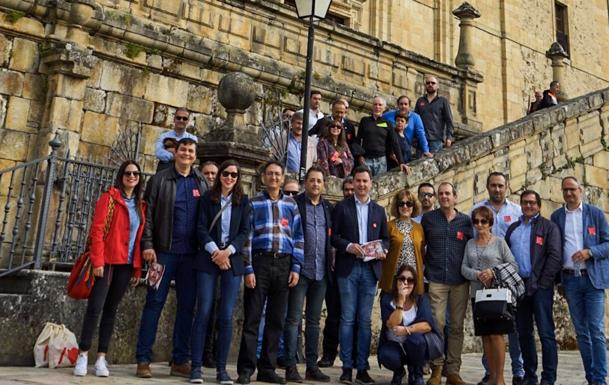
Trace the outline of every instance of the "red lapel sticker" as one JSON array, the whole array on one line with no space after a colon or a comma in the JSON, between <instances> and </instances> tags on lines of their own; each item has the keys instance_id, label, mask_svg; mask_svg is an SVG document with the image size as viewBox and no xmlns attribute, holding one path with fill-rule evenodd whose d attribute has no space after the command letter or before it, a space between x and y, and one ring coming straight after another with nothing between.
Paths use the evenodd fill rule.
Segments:
<instances>
[{"instance_id":1,"label":"red lapel sticker","mask_svg":"<svg viewBox=\"0 0 609 385\"><path fill-rule=\"evenodd\" d=\"M376 228L377 226L376 222L375 224L374 222L372 225L373 228Z\"/></svg>"},{"instance_id":2,"label":"red lapel sticker","mask_svg":"<svg viewBox=\"0 0 609 385\"><path fill-rule=\"evenodd\" d=\"M456 235L456 239L459 240L464 240L464 233L462 231L458 231Z\"/></svg>"},{"instance_id":3,"label":"red lapel sticker","mask_svg":"<svg viewBox=\"0 0 609 385\"><path fill-rule=\"evenodd\" d=\"M510 215L505 215L504 218L504 222L508 223L512 221L510 220L512 220Z\"/></svg>"},{"instance_id":4,"label":"red lapel sticker","mask_svg":"<svg viewBox=\"0 0 609 385\"><path fill-rule=\"evenodd\" d=\"M284 227L288 227L288 219L286 218L282 218L281 221L281 226Z\"/></svg>"},{"instance_id":5,"label":"red lapel sticker","mask_svg":"<svg viewBox=\"0 0 609 385\"><path fill-rule=\"evenodd\" d=\"M544 238L540 236L536 236L536 244L542 246L544 242Z\"/></svg>"},{"instance_id":6,"label":"red lapel sticker","mask_svg":"<svg viewBox=\"0 0 609 385\"><path fill-rule=\"evenodd\" d=\"M595 227L588 227L588 231L589 235L594 236L596 235L596 231Z\"/></svg>"},{"instance_id":7,"label":"red lapel sticker","mask_svg":"<svg viewBox=\"0 0 609 385\"><path fill-rule=\"evenodd\" d=\"M349 133L348 135L347 133L347 140L351 140L352 136L353 135Z\"/></svg>"},{"instance_id":8,"label":"red lapel sticker","mask_svg":"<svg viewBox=\"0 0 609 385\"><path fill-rule=\"evenodd\" d=\"M200 197L200 191L197 189L193 189L192 192L193 197L198 198Z\"/></svg>"},{"instance_id":9,"label":"red lapel sticker","mask_svg":"<svg viewBox=\"0 0 609 385\"><path fill-rule=\"evenodd\" d=\"M332 234L332 229L330 228L328 228L328 236L331 236Z\"/></svg>"}]
</instances>

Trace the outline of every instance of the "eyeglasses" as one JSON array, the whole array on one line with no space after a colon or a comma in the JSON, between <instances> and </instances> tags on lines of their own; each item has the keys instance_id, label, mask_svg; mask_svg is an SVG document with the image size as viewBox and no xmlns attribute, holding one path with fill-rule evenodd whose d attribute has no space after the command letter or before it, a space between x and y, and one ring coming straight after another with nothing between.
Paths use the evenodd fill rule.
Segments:
<instances>
[{"instance_id":1,"label":"eyeglasses","mask_svg":"<svg viewBox=\"0 0 609 385\"><path fill-rule=\"evenodd\" d=\"M410 201L402 201L398 203L398 207L406 207L410 208L414 207L414 203Z\"/></svg>"},{"instance_id":2,"label":"eyeglasses","mask_svg":"<svg viewBox=\"0 0 609 385\"><path fill-rule=\"evenodd\" d=\"M411 285L412 285L415 283L415 279L412 277L400 276L399 278L398 276L398 281L404 284Z\"/></svg>"},{"instance_id":3,"label":"eyeglasses","mask_svg":"<svg viewBox=\"0 0 609 385\"><path fill-rule=\"evenodd\" d=\"M434 196L435 195L434 193L424 192L418 194L421 199L430 198Z\"/></svg>"},{"instance_id":4,"label":"eyeglasses","mask_svg":"<svg viewBox=\"0 0 609 385\"><path fill-rule=\"evenodd\" d=\"M237 172L222 171L221 175L226 178L226 177L230 177L229 176L234 179L237 179L239 175L239 173Z\"/></svg>"},{"instance_id":5,"label":"eyeglasses","mask_svg":"<svg viewBox=\"0 0 609 385\"><path fill-rule=\"evenodd\" d=\"M178 121L188 121L189 118L188 117L180 116L175 116L174 119Z\"/></svg>"},{"instance_id":6,"label":"eyeglasses","mask_svg":"<svg viewBox=\"0 0 609 385\"><path fill-rule=\"evenodd\" d=\"M297 191L286 191L288 190L284 191L284 194L289 196L293 196L298 195L299 192Z\"/></svg>"},{"instance_id":7,"label":"eyeglasses","mask_svg":"<svg viewBox=\"0 0 609 385\"><path fill-rule=\"evenodd\" d=\"M342 129L342 126L334 125L330 125L329 128L332 129L330 128L335 128Z\"/></svg>"},{"instance_id":8,"label":"eyeglasses","mask_svg":"<svg viewBox=\"0 0 609 385\"><path fill-rule=\"evenodd\" d=\"M537 201L535 200L527 201L529 200L522 200L521 202L521 206L535 206L537 205Z\"/></svg>"},{"instance_id":9,"label":"eyeglasses","mask_svg":"<svg viewBox=\"0 0 609 385\"><path fill-rule=\"evenodd\" d=\"M123 176L131 176L138 177L140 176L140 172L138 171L124 171L123 174Z\"/></svg>"},{"instance_id":10,"label":"eyeglasses","mask_svg":"<svg viewBox=\"0 0 609 385\"><path fill-rule=\"evenodd\" d=\"M489 223L490 222L486 219L475 219L472 221L474 225L476 225L480 224L485 225Z\"/></svg>"},{"instance_id":11,"label":"eyeglasses","mask_svg":"<svg viewBox=\"0 0 609 385\"><path fill-rule=\"evenodd\" d=\"M428 81L426 81L425 84L428 85L432 85L436 84L436 82Z\"/></svg>"}]
</instances>

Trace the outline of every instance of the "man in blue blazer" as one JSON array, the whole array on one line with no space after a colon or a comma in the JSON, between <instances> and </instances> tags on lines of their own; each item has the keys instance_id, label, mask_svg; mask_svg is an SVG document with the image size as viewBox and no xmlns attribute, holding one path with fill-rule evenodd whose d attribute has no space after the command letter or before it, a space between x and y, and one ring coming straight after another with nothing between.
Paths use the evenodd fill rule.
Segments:
<instances>
[{"instance_id":1,"label":"man in blue blazer","mask_svg":"<svg viewBox=\"0 0 609 385\"><path fill-rule=\"evenodd\" d=\"M562 236L563 254L562 275L561 279L577 338L578 345L584 366L587 381L589 385L605 385L607 373L607 348L604 328L605 310L605 289L609 288L609 225L602 211L598 208L582 202L582 188L575 177L570 176L562 179L562 188L565 205L552 213L551 220L558 225Z\"/></svg>"},{"instance_id":2,"label":"man in blue blazer","mask_svg":"<svg viewBox=\"0 0 609 385\"><path fill-rule=\"evenodd\" d=\"M332 215L332 244L337 250L335 266L342 308L339 330L340 356L343 366L343 372L340 378L341 383L351 384L354 361L352 356L354 323L358 319L357 353L355 364L357 371L356 382L365 385L375 383L367 373L371 336L371 313L378 281L381 275L381 263L379 259L384 259L389 243L389 239L386 214L384 209L371 199L369 195L372 183L370 170L364 166L358 166L354 171L355 195L337 204ZM384 252L374 260L364 261L366 253L362 247L365 243L374 240L382 240Z\"/></svg>"}]
</instances>

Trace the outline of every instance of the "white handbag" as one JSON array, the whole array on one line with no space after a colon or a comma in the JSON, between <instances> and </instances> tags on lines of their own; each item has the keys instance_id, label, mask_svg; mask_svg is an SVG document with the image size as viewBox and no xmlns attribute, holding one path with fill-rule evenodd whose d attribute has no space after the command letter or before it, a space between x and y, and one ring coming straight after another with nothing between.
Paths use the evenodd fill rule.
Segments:
<instances>
[{"instance_id":1,"label":"white handbag","mask_svg":"<svg viewBox=\"0 0 609 385\"><path fill-rule=\"evenodd\" d=\"M474 310L474 317L479 320L487 321L502 320L514 320L514 298L510 289L504 288L493 288L491 289L483 289L476 291Z\"/></svg>"}]
</instances>

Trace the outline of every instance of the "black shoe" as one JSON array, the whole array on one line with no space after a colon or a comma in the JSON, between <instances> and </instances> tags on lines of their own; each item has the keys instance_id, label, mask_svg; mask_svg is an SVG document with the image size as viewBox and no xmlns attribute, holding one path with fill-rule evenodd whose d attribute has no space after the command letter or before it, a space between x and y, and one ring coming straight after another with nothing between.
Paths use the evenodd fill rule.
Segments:
<instances>
[{"instance_id":1,"label":"black shoe","mask_svg":"<svg viewBox=\"0 0 609 385\"><path fill-rule=\"evenodd\" d=\"M318 367L323 368L332 367L334 363L334 359L329 357L323 356L322 357L318 363Z\"/></svg>"},{"instance_id":2,"label":"black shoe","mask_svg":"<svg viewBox=\"0 0 609 385\"><path fill-rule=\"evenodd\" d=\"M285 379L280 376L273 370L270 370L266 371L259 371L257 377L257 381L262 382L264 382L276 384L286 384L286 383Z\"/></svg>"},{"instance_id":3,"label":"black shoe","mask_svg":"<svg viewBox=\"0 0 609 385\"><path fill-rule=\"evenodd\" d=\"M479 385L487 385L488 381L490 377L490 375L486 374L485 374L481 381L476 384Z\"/></svg>"},{"instance_id":4,"label":"black shoe","mask_svg":"<svg viewBox=\"0 0 609 385\"><path fill-rule=\"evenodd\" d=\"M287 366L283 357L278 357L277 360L277 368L280 369L287 369Z\"/></svg>"},{"instance_id":5,"label":"black shoe","mask_svg":"<svg viewBox=\"0 0 609 385\"><path fill-rule=\"evenodd\" d=\"M238 378L236 382L239 384L250 384L250 380L251 374L249 372L245 373L239 374Z\"/></svg>"},{"instance_id":6,"label":"black shoe","mask_svg":"<svg viewBox=\"0 0 609 385\"><path fill-rule=\"evenodd\" d=\"M393 372L393 376L390 384L393 385L402 385L402 382L403 378L405 375L406 374L403 368L399 371Z\"/></svg>"},{"instance_id":7,"label":"black shoe","mask_svg":"<svg viewBox=\"0 0 609 385\"><path fill-rule=\"evenodd\" d=\"M330 377L322 372L321 371L318 367L314 367L312 368L307 368L305 374L305 379L310 381L321 382L330 382Z\"/></svg>"},{"instance_id":8,"label":"black shoe","mask_svg":"<svg viewBox=\"0 0 609 385\"><path fill-rule=\"evenodd\" d=\"M514 376L512 380L512 385L524 385L524 378L519 376Z\"/></svg>"},{"instance_id":9,"label":"black shoe","mask_svg":"<svg viewBox=\"0 0 609 385\"><path fill-rule=\"evenodd\" d=\"M292 382L301 383L304 381L303 380L298 371L297 366L286 367L285 378L286 382Z\"/></svg>"},{"instance_id":10,"label":"black shoe","mask_svg":"<svg viewBox=\"0 0 609 385\"><path fill-rule=\"evenodd\" d=\"M369 375L367 371L368 370L358 370L357 373L355 382L358 384L363 385L371 385L375 383L375 382Z\"/></svg>"},{"instance_id":11,"label":"black shoe","mask_svg":"<svg viewBox=\"0 0 609 385\"><path fill-rule=\"evenodd\" d=\"M342 370L342 374L339 379L340 383L350 385L353 383L352 378L352 369L350 368L343 368Z\"/></svg>"}]
</instances>

